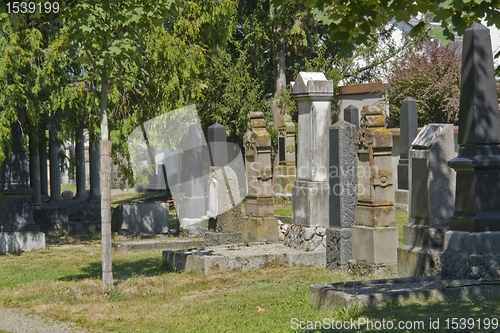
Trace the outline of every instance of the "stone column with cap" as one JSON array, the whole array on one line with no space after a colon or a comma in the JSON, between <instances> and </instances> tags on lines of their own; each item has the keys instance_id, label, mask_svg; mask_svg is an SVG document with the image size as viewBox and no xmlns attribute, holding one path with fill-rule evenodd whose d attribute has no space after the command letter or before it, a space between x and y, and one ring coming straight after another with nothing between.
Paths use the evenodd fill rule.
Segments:
<instances>
[{"instance_id":1,"label":"stone column with cap","mask_svg":"<svg viewBox=\"0 0 500 333\"><path fill-rule=\"evenodd\" d=\"M445 236L444 251L441 257L442 268L441 275L445 278L470 279L489 278L500 278L500 272L500 117L494 72L490 33L488 28L478 23L474 23L465 32L463 41L458 143L460 147L457 157L449 161L449 165L456 171L456 191L454 215L449 219L450 229Z\"/></svg>"},{"instance_id":2,"label":"stone column with cap","mask_svg":"<svg viewBox=\"0 0 500 333\"><path fill-rule=\"evenodd\" d=\"M272 189L271 150L271 138L266 128L263 112L249 112L249 120L248 129L244 136L244 140L247 182L248 189L245 206L245 217L243 221L242 233L243 241L247 242L264 241L278 241L278 222L274 215L274 209Z\"/></svg>"},{"instance_id":3,"label":"stone column with cap","mask_svg":"<svg viewBox=\"0 0 500 333\"><path fill-rule=\"evenodd\" d=\"M331 100L333 96L333 81L327 79L323 73L315 72L300 72L295 82L291 82L291 96L298 101L298 110L299 114L298 131L297 179L294 183L292 190L292 220L293 224L309 227L328 227L329 223L328 211L329 189L328 179L329 173L329 158L328 133L331 122Z\"/></svg>"},{"instance_id":4,"label":"stone column with cap","mask_svg":"<svg viewBox=\"0 0 500 333\"><path fill-rule=\"evenodd\" d=\"M279 135L279 164L276 176L274 191L275 199L281 200L283 202L290 202L293 183L296 179L295 137L295 126L290 115L286 114L282 117L278 127Z\"/></svg>"},{"instance_id":5,"label":"stone column with cap","mask_svg":"<svg viewBox=\"0 0 500 333\"><path fill-rule=\"evenodd\" d=\"M381 270L395 272L397 264L398 229L395 223L394 194L392 164L392 136L389 130L385 128L385 121L382 109L376 106L364 106L361 113L361 129L356 133L357 158L358 203L355 209L355 224L352 228L352 249L353 265L360 265L370 270L375 269L375 274Z\"/></svg>"}]
</instances>

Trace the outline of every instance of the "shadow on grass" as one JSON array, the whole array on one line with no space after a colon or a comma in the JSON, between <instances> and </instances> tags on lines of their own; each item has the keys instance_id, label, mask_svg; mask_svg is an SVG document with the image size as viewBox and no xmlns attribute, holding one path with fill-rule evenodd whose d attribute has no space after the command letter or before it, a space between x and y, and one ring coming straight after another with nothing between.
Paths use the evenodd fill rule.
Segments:
<instances>
[{"instance_id":1,"label":"shadow on grass","mask_svg":"<svg viewBox=\"0 0 500 333\"><path fill-rule=\"evenodd\" d=\"M295 332L306 333L320 333L346 331L344 327L339 329L334 326L337 321L343 322L350 322L358 323L357 327L347 327L354 331L371 332L491 332L500 333L500 320L498 316L500 309L500 304L497 299L486 299L481 297L471 301L461 300L442 302L424 302L401 305L394 302L389 303L382 309L371 308L363 310L351 317L345 315L345 310L319 312L318 317L324 318L317 321L310 319L298 319L304 321L302 325L303 329L298 328ZM372 326L367 326L370 320ZM366 324L359 325L360 321Z\"/></svg>"},{"instance_id":2,"label":"shadow on grass","mask_svg":"<svg viewBox=\"0 0 500 333\"><path fill-rule=\"evenodd\" d=\"M167 269L161 266L161 258L157 259L151 258L146 258L129 262L119 261L113 261L113 268L112 266L114 280L121 281L134 277L143 276L155 276L170 273ZM81 273L74 275L70 275L60 278L61 281L74 281L92 278L97 279L101 278L102 274L102 261L97 262L93 262L86 266L81 268Z\"/></svg>"}]
</instances>

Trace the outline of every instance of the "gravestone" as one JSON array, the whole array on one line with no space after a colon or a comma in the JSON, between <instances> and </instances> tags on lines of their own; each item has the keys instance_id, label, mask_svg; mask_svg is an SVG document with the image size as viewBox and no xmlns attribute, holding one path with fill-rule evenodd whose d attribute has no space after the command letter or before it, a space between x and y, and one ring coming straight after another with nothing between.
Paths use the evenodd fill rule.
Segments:
<instances>
[{"instance_id":1,"label":"gravestone","mask_svg":"<svg viewBox=\"0 0 500 333\"><path fill-rule=\"evenodd\" d=\"M206 246L222 245L242 242L242 216L241 212L239 184L237 175L233 169L228 166L229 160L227 139L225 126L216 123L208 128L208 141L212 163L210 178L208 182L208 211L207 215L209 218L208 230L204 235Z\"/></svg>"},{"instance_id":2,"label":"gravestone","mask_svg":"<svg viewBox=\"0 0 500 333\"><path fill-rule=\"evenodd\" d=\"M500 278L500 272L500 118L495 79L493 73L494 69L489 28L474 22L471 27L465 31L463 44L458 143L460 147L457 157L449 161L449 166L456 170L456 194L454 215L449 219L450 229L445 236L444 252L441 256L442 268L441 274L445 278L473 279L484 278Z\"/></svg>"},{"instance_id":3,"label":"gravestone","mask_svg":"<svg viewBox=\"0 0 500 333\"><path fill-rule=\"evenodd\" d=\"M326 231L326 267L330 269L338 269L347 270L349 267L349 261L352 257L351 227L354 223L354 211L357 201L357 188L356 184L357 168L356 164L357 162L354 138L356 131L356 126L346 121L339 121L330 127L330 170L329 227Z\"/></svg>"},{"instance_id":4,"label":"gravestone","mask_svg":"<svg viewBox=\"0 0 500 333\"><path fill-rule=\"evenodd\" d=\"M295 136L295 126L290 115L286 114L282 117L278 127L279 135L279 164L276 176L276 180L274 188L274 197L290 203L293 183L296 179Z\"/></svg>"},{"instance_id":5,"label":"gravestone","mask_svg":"<svg viewBox=\"0 0 500 333\"><path fill-rule=\"evenodd\" d=\"M308 227L328 227L329 223L328 214L324 211L328 208L329 196L328 172L329 162L328 133L331 122L331 100L333 96L333 81L327 80L323 73L313 72L300 72L295 82L291 82L291 95L298 103L299 118L298 123L298 139L297 178L292 188L292 223Z\"/></svg>"},{"instance_id":6,"label":"gravestone","mask_svg":"<svg viewBox=\"0 0 500 333\"><path fill-rule=\"evenodd\" d=\"M397 189L395 193L395 198L396 208L408 211L409 195L409 158L408 156L411 145L418 133L417 108L417 104L416 100L410 97L406 97L402 103L400 111L400 157L397 169Z\"/></svg>"},{"instance_id":7,"label":"gravestone","mask_svg":"<svg viewBox=\"0 0 500 333\"><path fill-rule=\"evenodd\" d=\"M0 168L0 253L12 253L20 250L27 251L45 248L45 234L41 232L39 226L34 223L33 216L31 198L33 194L29 184L29 165L27 156L22 144L22 123L24 123L24 110L18 110L18 117L19 121L15 121L11 126L12 150L12 156L6 149L5 154L6 157Z\"/></svg>"},{"instance_id":8,"label":"gravestone","mask_svg":"<svg viewBox=\"0 0 500 333\"><path fill-rule=\"evenodd\" d=\"M391 157L392 135L386 127L382 109L375 106L364 106L361 113L361 128L356 134L355 140L357 153L357 172L358 202L355 208L355 225L351 228L352 236L352 256L354 265L364 265L382 267L389 270L395 269L397 260L398 230L395 224L394 195Z\"/></svg>"},{"instance_id":9,"label":"gravestone","mask_svg":"<svg viewBox=\"0 0 500 333\"><path fill-rule=\"evenodd\" d=\"M359 128L359 112L358 108L352 105L348 105L344 110L344 120L354 125L357 131Z\"/></svg>"},{"instance_id":10,"label":"gravestone","mask_svg":"<svg viewBox=\"0 0 500 333\"><path fill-rule=\"evenodd\" d=\"M169 217L169 203L153 202L131 202L121 204L112 210L112 231L121 233L122 234L133 234L150 233L157 234L168 233Z\"/></svg>"},{"instance_id":11,"label":"gravestone","mask_svg":"<svg viewBox=\"0 0 500 333\"><path fill-rule=\"evenodd\" d=\"M409 223L404 225L404 245L398 248L398 277L423 276L440 274L441 268L440 256L443 248L445 234L449 227L449 218L453 215L455 200L455 171L448 166L447 162L455 156L454 145L454 128L452 124L430 124L425 126L415 139L409 152L410 168L410 190Z\"/></svg>"},{"instance_id":12,"label":"gravestone","mask_svg":"<svg viewBox=\"0 0 500 333\"><path fill-rule=\"evenodd\" d=\"M208 230L208 218L206 217L207 207L206 208L207 199L205 194L209 176L209 165L205 162L209 161L207 147L201 126L198 124L193 123L188 125L183 142L183 152L181 158L181 170L180 184L182 187L184 195L180 202L180 212L178 212L180 220L180 231L187 236L192 237L198 237Z\"/></svg>"},{"instance_id":13,"label":"gravestone","mask_svg":"<svg viewBox=\"0 0 500 333\"><path fill-rule=\"evenodd\" d=\"M245 206L245 216L242 229L243 235L243 241L247 242L260 241L278 241L278 222L274 215L274 210L272 190L271 149L271 139L270 135L267 131L263 112L249 112L249 120L248 129L244 137L247 184L248 188Z\"/></svg>"}]
</instances>

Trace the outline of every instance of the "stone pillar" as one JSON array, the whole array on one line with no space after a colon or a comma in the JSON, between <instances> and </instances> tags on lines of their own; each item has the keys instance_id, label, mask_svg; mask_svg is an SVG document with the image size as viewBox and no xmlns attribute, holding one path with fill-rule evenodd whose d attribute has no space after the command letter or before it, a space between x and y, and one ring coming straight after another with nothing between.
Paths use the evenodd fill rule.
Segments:
<instances>
[{"instance_id":1,"label":"stone pillar","mask_svg":"<svg viewBox=\"0 0 500 333\"><path fill-rule=\"evenodd\" d=\"M40 178L40 182L41 200L44 204L49 201L48 189L47 160L47 145L46 134L45 129L46 131L46 125L39 125L39 131L38 129L39 137L39 156L40 162L39 161Z\"/></svg>"},{"instance_id":2,"label":"stone pillar","mask_svg":"<svg viewBox=\"0 0 500 333\"><path fill-rule=\"evenodd\" d=\"M263 112L250 112L248 129L244 136L245 160L248 190L245 207L245 217L242 230L243 234L243 241L247 242L254 241L278 241L278 223L274 215L272 188L271 153L271 139L270 135L267 131Z\"/></svg>"},{"instance_id":3,"label":"stone pillar","mask_svg":"<svg viewBox=\"0 0 500 333\"><path fill-rule=\"evenodd\" d=\"M351 227L353 226L355 219L354 210L357 203L357 184L356 180L357 172L357 162L354 141L356 130L356 126L346 121L341 120L330 127L330 175L329 182L330 186L329 207L329 226L326 231L326 267L329 269L337 269L348 270L349 266L349 261L352 257Z\"/></svg>"},{"instance_id":4,"label":"stone pillar","mask_svg":"<svg viewBox=\"0 0 500 333\"><path fill-rule=\"evenodd\" d=\"M35 207L40 207L42 202L41 199L40 174L40 159L38 149L39 149L38 140L38 126L32 126L32 132L29 138L30 160L29 158L30 172L30 181L33 192L32 202Z\"/></svg>"},{"instance_id":5,"label":"stone pillar","mask_svg":"<svg viewBox=\"0 0 500 333\"><path fill-rule=\"evenodd\" d=\"M202 236L203 233L208 230L208 221L206 205L207 205L207 199L205 195L205 191L208 184L209 171L207 170L210 166L205 163L209 160L206 142L200 125L193 123L188 125L182 144L183 153L181 159L182 168L181 171L181 184L184 195L180 203L180 208L177 213L180 221L180 231L187 236L195 237Z\"/></svg>"},{"instance_id":6,"label":"stone pillar","mask_svg":"<svg viewBox=\"0 0 500 333\"><path fill-rule=\"evenodd\" d=\"M100 140L98 135L94 134L89 136L90 140L89 145L89 162L90 184L90 192L89 201L94 202L100 203L101 198L100 189L100 176L99 172L100 164Z\"/></svg>"},{"instance_id":7,"label":"stone pillar","mask_svg":"<svg viewBox=\"0 0 500 333\"><path fill-rule=\"evenodd\" d=\"M357 131L359 128L359 112L358 108L352 105L348 105L344 110L344 120L354 125Z\"/></svg>"},{"instance_id":8,"label":"stone pillar","mask_svg":"<svg viewBox=\"0 0 500 333\"><path fill-rule=\"evenodd\" d=\"M423 276L440 274L441 270L440 256L443 248L445 234L449 227L449 218L453 215L455 200L455 171L448 166L447 162L455 156L454 145L454 126L450 124L430 124L425 126L415 139L409 152L410 170L410 177L409 190L410 194L409 223L404 225L404 245L398 248L398 277Z\"/></svg>"},{"instance_id":9,"label":"stone pillar","mask_svg":"<svg viewBox=\"0 0 500 333\"><path fill-rule=\"evenodd\" d=\"M229 163L228 158L227 144L227 140L226 127L218 123L214 123L214 124L208 127L208 136L209 148L212 166L219 167L225 166Z\"/></svg>"},{"instance_id":10,"label":"stone pillar","mask_svg":"<svg viewBox=\"0 0 500 333\"><path fill-rule=\"evenodd\" d=\"M443 277L463 279L493 278L498 279L500 275L500 132L500 118L495 81L493 73L494 69L489 28L474 22L471 27L465 31L463 45L458 142L460 146L458 156L450 161L449 165L456 171L456 189L455 212L450 219L450 229L445 236L444 252L441 257Z\"/></svg>"},{"instance_id":11,"label":"stone pillar","mask_svg":"<svg viewBox=\"0 0 500 333\"><path fill-rule=\"evenodd\" d=\"M357 264L365 263L377 267L383 266L390 270L396 270L398 238L398 230L395 224L394 195L391 157L392 141L392 135L386 127L382 109L375 106L365 106L362 110L361 128L356 135L356 139L358 163L357 175L358 185L358 203L355 209L355 224L352 228L352 252L353 258Z\"/></svg>"},{"instance_id":12,"label":"stone pillar","mask_svg":"<svg viewBox=\"0 0 500 333\"><path fill-rule=\"evenodd\" d=\"M75 200L84 201L88 199L88 197L85 186L85 179L86 181L85 172L85 142L84 133L83 129L78 129L76 133L75 147L76 167L76 194L74 198Z\"/></svg>"},{"instance_id":13,"label":"stone pillar","mask_svg":"<svg viewBox=\"0 0 500 333\"><path fill-rule=\"evenodd\" d=\"M333 96L333 81L327 80L323 73L300 72L296 81L291 83L291 96L298 101L299 120L297 168L297 178L292 189L292 220L294 224L310 227L327 227L329 223L328 216L325 212L325 207L328 207L329 194L328 187L329 164L328 131L331 124L331 100Z\"/></svg>"},{"instance_id":14,"label":"stone pillar","mask_svg":"<svg viewBox=\"0 0 500 333\"><path fill-rule=\"evenodd\" d=\"M410 97L406 97L402 103L400 111L400 157L397 169L397 175L398 185L395 194L395 200L396 208L408 211L409 193L408 191L409 187L409 164L408 153L412 143L418 132L417 109L417 104L416 100Z\"/></svg>"},{"instance_id":15,"label":"stone pillar","mask_svg":"<svg viewBox=\"0 0 500 333\"><path fill-rule=\"evenodd\" d=\"M12 155L6 150L5 158L0 169L0 253L10 253L22 250L26 251L37 249L45 248L45 235L40 230L39 226L35 224L33 217L31 197L34 194L30 188L29 169L29 162L22 144L22 125L24 122L24 110L18 110L18 121L14 121L11 126L12 151Z\"/></svg>"},{"instance_id":16,"label":"stone pillar","mask_svg":"<svg viewBox=\"0 0 500 333\"><path fill-rule=\"evenodd\" d=\"M286 114L282 117L278 127L279 133L279 164L275 179L274 194L275 198L279 198L290 203L293 183L296 179L295 146L295 126L290 115Z\"/></svg>"},{"instance_id":17,"label":"stone pillar","mask_svg":"<svg viewBox=\"0 0 500 333\"><path fill-rule=\"evenodd\" d=\"M61 179L59 161L58 157L59 151L59 146L57 142L57 130L54 124L48 124L49 134L49 146L50 168L50 202L57 202L62 200L61 193Z\"/></svg>"}]
</instances>

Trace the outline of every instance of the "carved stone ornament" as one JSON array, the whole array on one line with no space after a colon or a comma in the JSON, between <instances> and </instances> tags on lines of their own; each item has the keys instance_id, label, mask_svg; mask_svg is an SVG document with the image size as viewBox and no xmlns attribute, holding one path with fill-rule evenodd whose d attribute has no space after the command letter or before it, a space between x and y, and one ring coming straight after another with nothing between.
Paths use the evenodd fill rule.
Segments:
<instances>
[{"instance_id":1,"label":"carved stone ornament","mask_svg":"<svg viewBox=\"0 0 500 333\"><path fill-rule=\"evenodd\" d=\"M247 131L244 136L243 141L243 143L244 147L247 152L252 152L250 151L256 152L256 147L257 135L255 132Z\"/></svg>"},{"instance_id":2,"label":"carved stone ornament","mask_svg":"<svg viewBox=\"0 0 500 333\"><path fill-rule=\"evenodd\" d=\"M368 149L373 143L373 136L372 132L368 128L368 122L366 118L366 115L363 115L361 119L360 129L359 130L355 135L355 143L358 149L363 149L361 150Z\"/></svg>"},{"instance_id":3,"label":"carved stone ornament","mask_svg":"<svg viewBox=\"0 0 500 333\"><path fill-rule=\"evenodd\" d=\"M295 146L293 145L288 145L289 146L286 146L285 150L287 151L285 152L291 153L295 152Z\"/></svg>"}]
</instances>

